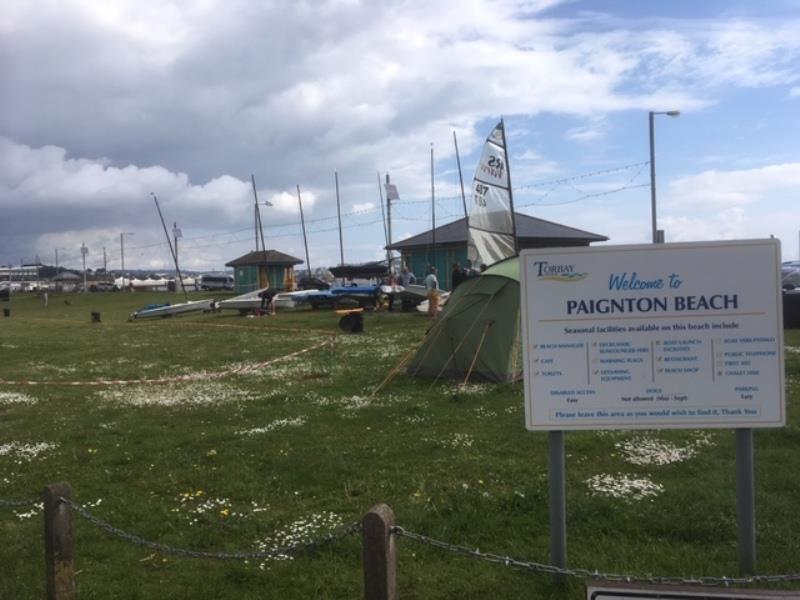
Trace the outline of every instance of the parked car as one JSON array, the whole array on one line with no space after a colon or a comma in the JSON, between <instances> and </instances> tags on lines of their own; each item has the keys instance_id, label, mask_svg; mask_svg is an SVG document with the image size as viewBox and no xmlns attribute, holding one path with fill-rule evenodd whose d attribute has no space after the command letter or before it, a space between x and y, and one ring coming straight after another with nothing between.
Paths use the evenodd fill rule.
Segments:
<instances>
[{"instance_id":1,"label":"parked car","mask_svg":"<svg viewBox=\"0 0 800 600\"><path fill-rule=\"evenodd\" d=\"M315 277L304 277L297 282L297 286L298 290L326 290L331 288L330 284L319 278Z\"/></svg>"},{"instance_id":2,"label":"parked car","mask_svg":"<svg viewBox=\"0 0 800 600\"><path fill-rule=\"evenodd\" d=\"M784 328L789 329L800 328L800 262L795 261L781 264L781 268L783 295L783 312Z\"/></svg>"},{"instance_id":3,"label":"parked car","mask_svg":"<svg viewBox=\"0 0 800 600\"><path fill-rule=\"evenodd\" d=\"M781 267L782 287L785 289L789 289L800 288L800 262L788 262L782 263Z\"/></svg>"},{"instance_id":4,"label":"parked car","mask_svg":"<svg viewBox=\"0 0 800 600\"><path fill-rule=\"evenodd\" d=\"M114 283L105 281L92 282L94 283L89 284L89 292L101 292L118 291L117 287Z\"/></svg>"}]
</instances>

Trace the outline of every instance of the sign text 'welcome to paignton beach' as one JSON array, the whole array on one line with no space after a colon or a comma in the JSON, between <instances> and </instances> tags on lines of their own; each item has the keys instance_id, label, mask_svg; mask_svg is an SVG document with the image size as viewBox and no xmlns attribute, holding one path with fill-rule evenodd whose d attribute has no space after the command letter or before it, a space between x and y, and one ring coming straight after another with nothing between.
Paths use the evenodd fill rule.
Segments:
<instances>
[{"instance_id":1,"label":"sign text 'welcome to paignton beach'","mask_svg":"<svg viewBox=\"0 0 800 600\"><path fill-rule=\"evenodd\" d=\"M640 428L769 427L785 424L779 264L780 249L778 240L746 241L525 250L521 255L522 313L525 367L526 425L533 430Z\"/></svg>"}]
</instances>

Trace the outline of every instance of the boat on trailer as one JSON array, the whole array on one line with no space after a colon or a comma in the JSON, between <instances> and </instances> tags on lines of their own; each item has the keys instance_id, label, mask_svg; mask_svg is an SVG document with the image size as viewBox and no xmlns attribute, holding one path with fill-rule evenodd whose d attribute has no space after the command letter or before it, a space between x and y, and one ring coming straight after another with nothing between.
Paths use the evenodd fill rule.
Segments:
<instances>
[{"instance_id":1,"label":"boat on trailer","mask_svg":"<svg viewBox=\"0 0 800 600\"><path fill-rule=\"evenodd\" d=\"M158 317L165 318L185 313L201 311L208 312L214 310L215 302L213 299L208 299L175 304L170 304L148 305L134 312L130 315L129 320L136 320L146 318Z\"/></svg>"},{"instance_id":2,"label":"boat on trailer","mask_svg":"<svg viewBox=\"0 0 800 600\"><path fill-rule=\"evenodd\" d=\"M242 313L253 312L263 308L268 310L269 306L262 306L262 301L261 294L270 288L262 288L232 298L220 301L216 304L218 309L233 309L238 310ZM292 308L300 301L307 296L318 293L319 290L314 289L312 290L304 290L293 292L279 292L274 296L272 301L275 307L283 309L288 308Z\"/></svg>"},{"instance_id":3,"label":"boat on trailer","mask_svg":"<svg viewBox=\"0 0 800 600\"><path fill-rule=\"evenodd\" d=\"M243 313L253 311L262 307L262 299L259 295L269 288L261 288L238 296L217 302L217 309L231 309L238 310Z\"/></svg>"}]
</instances>

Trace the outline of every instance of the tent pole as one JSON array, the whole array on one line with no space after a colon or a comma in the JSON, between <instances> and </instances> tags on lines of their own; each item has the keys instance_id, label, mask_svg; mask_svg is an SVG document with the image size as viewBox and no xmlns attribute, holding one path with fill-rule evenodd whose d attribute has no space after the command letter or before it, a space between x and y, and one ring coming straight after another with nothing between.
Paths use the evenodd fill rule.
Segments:
<instances>
[{"instance_id":1,"label":"tent pole","mask_svg":"<svg viewBox=\"0 0 800 600\"><path fill-rule=\"evenodd\" d=\"M496 294L492 294L479 313L475 318L470 326L443 366L439 373L429 388L430 390L438 381L455 355L464 343L472 330L486 309L491 303L495 295Z\"/></svg>"},{"instance_id":2,"label":"tent pole","mask_svg":"<svg viewBox=\"0 0 800 600\"><path fill-rule=\"evenodd\" d=\"M380 385L372 392L371 397L374 398L381 389L387 384L399 373L402 368L410 359L414 352L418 351L419 345L417 345L409 350L394 367Z\"/></svg>"},{"instance_id":3,"label":"tent pole","mask_svg":"<svg viewBox=\"0 0 800 600\"><path fill-rule=\"evenodd\" d=\"M474 356L462 385L466 385L467 384L475 365L487 333L490 326L492 326L494 322L492 321L488 321L484 330Z\"/></svg>"}]
</instances>

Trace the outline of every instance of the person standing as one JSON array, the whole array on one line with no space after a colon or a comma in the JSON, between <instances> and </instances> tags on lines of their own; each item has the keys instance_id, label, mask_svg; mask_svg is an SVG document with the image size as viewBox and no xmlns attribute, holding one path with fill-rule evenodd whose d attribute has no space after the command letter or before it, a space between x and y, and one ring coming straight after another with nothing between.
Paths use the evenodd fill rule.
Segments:
<instances>
[{"instance_id":1,"label":"person standing","mask_svg":"<svg viewBox=\"0 0 800 600\"><path fill-rule=\"evenodd\" d=\"M439 295L438 290L439 286L436 267L432 266L429 271L429 274L426 276L425 281L428 303L428 316L432 319L436 319L438 312Z\"/></svg>"},{"instance_id":2,"label":"person standing","mask_svg":"<svg viewBox=\"0 0 800 600\"><path fill-rule=\"evenodd\" d=\"M416 277L413 272L411 272L408 266L404 266L402 270L401 279L401 285L406 286L416 283Z\"/></svg>"},{"instance_id":3,"label":"person standing","mask_svg":"<svg viewBox=\"0 0 800 600\"><path fill-rule=\"evenodd\" d=\"M453 264L451 275L451 291L455 291L458 285L460 285L467 277L466 273L462 270L460 264L457 262Z\"/></svg>"}]
</instances>

